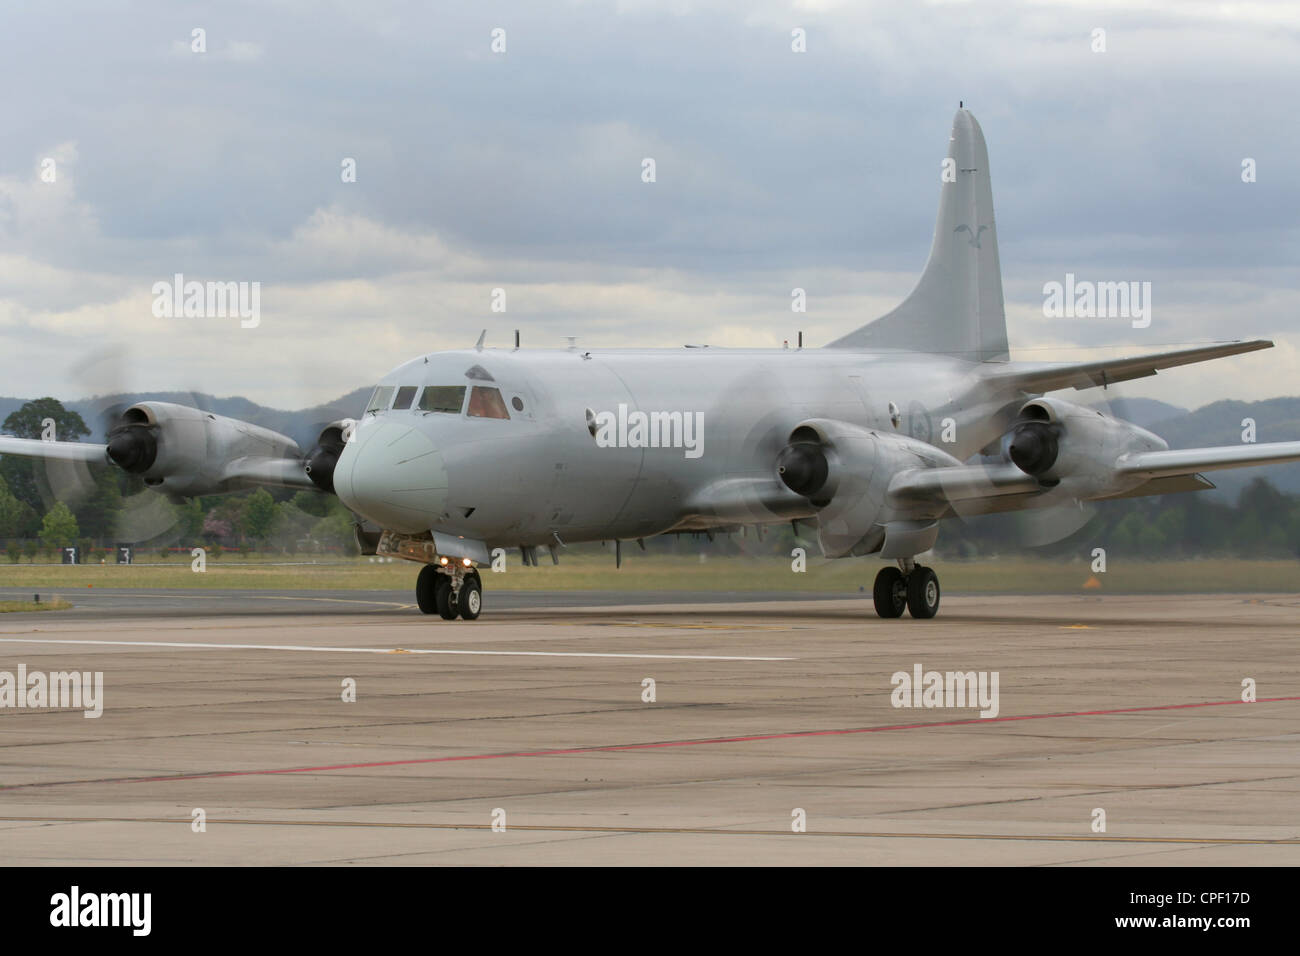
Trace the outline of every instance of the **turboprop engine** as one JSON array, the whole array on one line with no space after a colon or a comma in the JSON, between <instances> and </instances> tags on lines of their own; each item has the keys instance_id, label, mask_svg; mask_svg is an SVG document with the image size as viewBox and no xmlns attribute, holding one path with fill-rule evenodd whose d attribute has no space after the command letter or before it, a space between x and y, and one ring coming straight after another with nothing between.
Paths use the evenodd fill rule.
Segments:
<instances>
[{"instance_id":1,"label":"turboprop engine","mask_svg":"<svg viewBox=\"0 0 1300 956\"><path fill-rule=\"evenodd\" d=\"M1007 457L1022 471L1033 477L1045 488L1058 488L1077 499L1090 499L1123 493L1143 483L1145 479L1119 475L1114 465L1123 454L1164 450L1169 447L1164 440L1140 427L1114 418L1099 411L1050 397L1043 397L1027 402L1020 410L1017 421L1004 439Z\"/></svg>"},{"instance_id":2,"label":"turboprop engine","mask_svg":"<svg viewBox=\"0 0 1300 956\"><path fill-rule=\"evenodd\" d=\"M173 495L188 496L214 494L235 490L249 483L239 476L242 462L283 463L290 468L296 465L302 455L296 443L286 436L259 426L187 406L149 400L128 407L107 435L107 457L125 471L142 477L146 484Z\"/></svg>"},{"instance_id":3,"label":"turboprop engine","mask_svg":"<svg viewBox=\"0 0 1300 956\"><path fill-rule=\"evenodd\" d=\"M889 499L889 485L895 474L907 469L955 467L961 462L939 449L912 438L834 420L816 419L806 421L795 427L776 461L778 477L790 490L808 499L819 510L817 519L822 550L829 557L880 552L885 556L910 556L930 548L938 531L933 518L895 514Z\"/></svg>"}]
</instances>

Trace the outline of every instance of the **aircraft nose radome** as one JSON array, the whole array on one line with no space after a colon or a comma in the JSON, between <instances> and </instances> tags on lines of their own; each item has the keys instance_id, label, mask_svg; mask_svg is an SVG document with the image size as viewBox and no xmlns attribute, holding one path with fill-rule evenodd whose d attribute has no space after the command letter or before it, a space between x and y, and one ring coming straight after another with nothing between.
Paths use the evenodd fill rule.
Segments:
<instances>
[{"instance_id":1,"label":"aircraft nose radome","mask_svg":"<svg viewBox=\"0 0 1300 956\"><path fill-rule=\"evenodd\" d=\"M444 459L431 440L420 431L405 424L378 423L358 428L352 441L345 446L335 470L335 488L339 498L352 510L387 529L412 533L429 530L445 509L448 485Z\"/></svg>"}]
</instances>

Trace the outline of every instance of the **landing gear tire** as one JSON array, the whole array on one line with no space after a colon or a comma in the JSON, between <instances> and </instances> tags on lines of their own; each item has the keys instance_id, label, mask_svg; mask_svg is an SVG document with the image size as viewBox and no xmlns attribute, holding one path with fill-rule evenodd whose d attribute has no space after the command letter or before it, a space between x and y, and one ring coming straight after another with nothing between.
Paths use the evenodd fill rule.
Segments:
<instances>
[{"instance_id":1,"label":"landing gear tire","mask_svg":"<svg viewBox=\"0 0 1300 956\"><path fill-rule=\"evenodd\" d=\"M435 587L436 601L436 607L439 614L444 620L453 620L458 616L459 610L457 596L453 593L451 580L448 576L435 572L437 579Z\"/></svg>"},{"instance_id":2,"label":"landing gear tire","mask_svg":"<svg viewBox=\"0 0 1300 956\"><path fill-rule=\"evenodd\" d=\"M417 579L416 590L416 601L421 612L425 614L433 614L438 612L437 595L437 590L439 579L445 580L445 576L439 573L434 567L426 565L421 570Z\"/></svg>"},{"instance_id":3,"label":"landing gear tire","mask_svg":"<svg viewBox=\"0 0 1300 956\"><path fill-rule=\"evenodd\" d=\"M940 591L938 577L932 569L917 565L906 578L907 605L912 617L916 619L932 619L937 613L940 602Z\"/></svg>"},{"instance_id":4,"label":"landing gear tire","mask_svg":"<svg viewBox=\"0 0 1300 956\"><path fill-rule=\"evenodd\" d=\"M475 620L479 617L482 607L482 592L481 581L476 571L470 571L465 577L461 585L457 601L460 615L464 620L470 621Z\"/></svg>"},{"instance_id":5,"label":"landing gear tire","mask_svg":"<svg viewBox=\"0 0 1300 956\"><path fill-rule=\"evenodd\" d=\"M892 566L885 566L876 577L873 589L873 596L876 613L883 618L897 618L901 616L908 603L908 592L906 580L899 568Z\"/></svg>"}]
</instances>

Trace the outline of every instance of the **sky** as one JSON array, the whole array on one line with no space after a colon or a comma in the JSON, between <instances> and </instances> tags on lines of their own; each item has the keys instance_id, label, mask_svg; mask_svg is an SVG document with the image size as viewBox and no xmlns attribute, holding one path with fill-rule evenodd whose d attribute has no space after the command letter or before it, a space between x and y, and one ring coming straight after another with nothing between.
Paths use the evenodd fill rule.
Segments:
<instances>
[{"instance_id":1,"label":"sky","mask_svg":"<svg viewBox=\"0 0 1300 956\"><path fill-rule=\"evenodd\" d=\"M1065 361L1234 338L1272 337L1277 348L1125 384L1122 392L1184 405L1300 394L1300 161L1300 5L1285 3L919 3L591 0L548 3L117 2L12 5L0 37L0 78L8 94L0 119L0 395L76 398L117 390L195 390L299 409L367 384L417 353L470 346L486 328L488 344L563 348L569 335L586 347L778 346L801 331L817 347L888 311L911 289L929 250L949 129L959 100L980 120L989 148L1012 358ZM1140 329L1126 319L1045 316L1045 283L1078 280L1151 282L1152 323ZM257 282L261 312L253 328L232 315L156 315L156 282ZM791 312L793 288L806 290L807 313ZM494 289L505 290L505 312L493 311Z\"/></svg>"}]
</instances>

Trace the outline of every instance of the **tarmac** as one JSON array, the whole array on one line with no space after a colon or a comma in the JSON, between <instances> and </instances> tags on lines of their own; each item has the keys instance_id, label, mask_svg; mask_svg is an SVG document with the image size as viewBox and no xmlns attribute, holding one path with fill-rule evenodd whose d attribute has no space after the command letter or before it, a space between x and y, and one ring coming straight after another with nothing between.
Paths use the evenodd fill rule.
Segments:
<instances>
[{"instance_id":1,"label":"tarmac","mask_svg":"<svg viewBox=\"0 0 1300 956\"><path fill-rule=\"evenodd\" d=\"M0 864L594 865L766 864L1300 865L1300 596L947 596L935 621L878 620L865 595L755 601L756 595L488 592L481 620L449 622L419 614L408 593L98 591L72 595L71 611L0 614L0 672L102 672L102 716L88 720L78 708L0 707ZM996 708L894 690L919 670L998 675Z\"/></svg>"}]
</instances>

